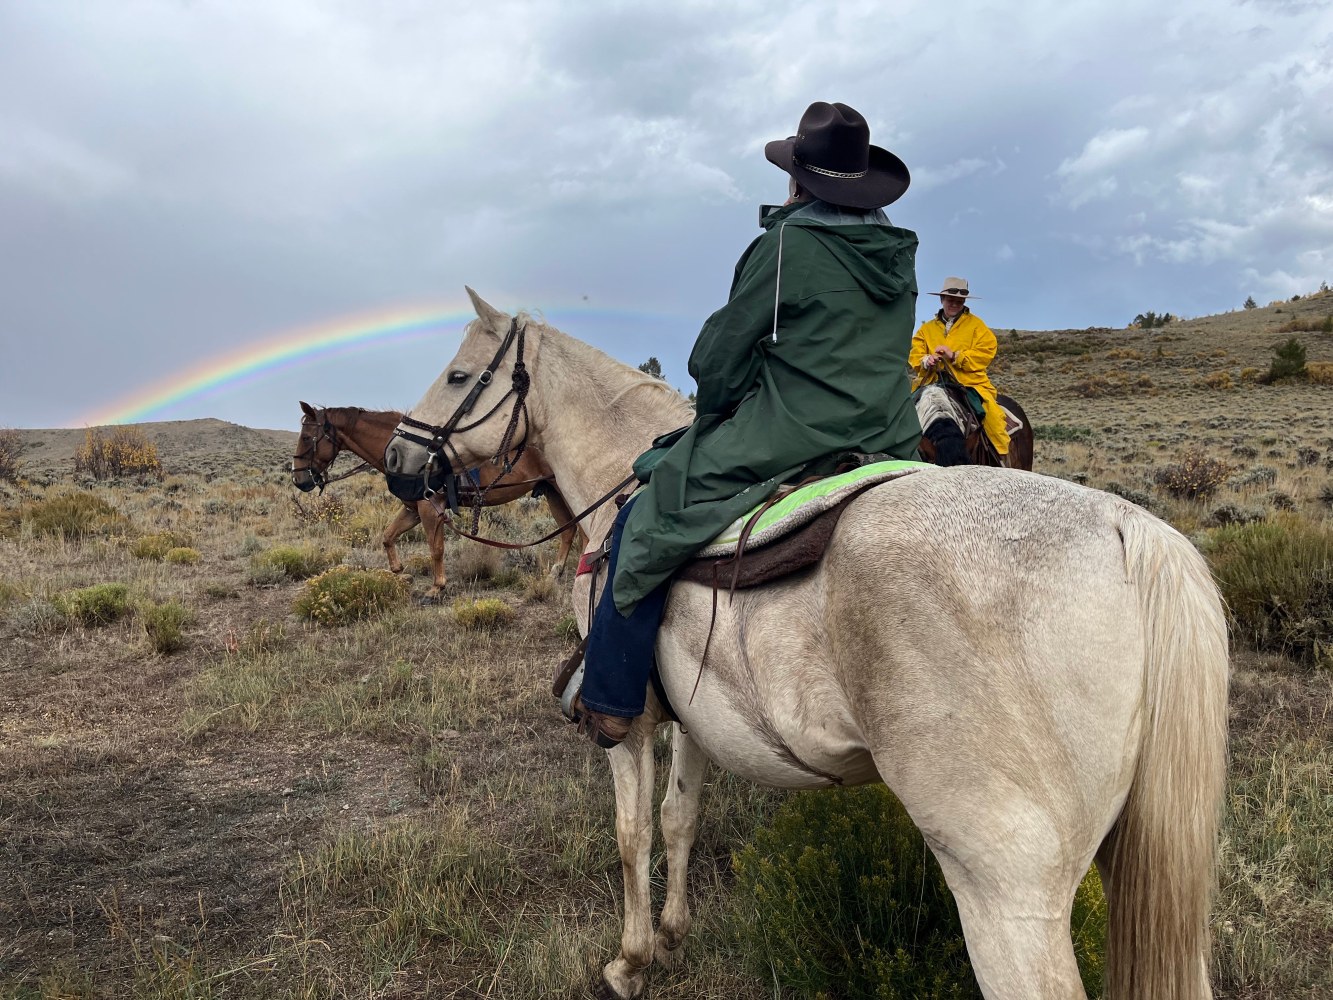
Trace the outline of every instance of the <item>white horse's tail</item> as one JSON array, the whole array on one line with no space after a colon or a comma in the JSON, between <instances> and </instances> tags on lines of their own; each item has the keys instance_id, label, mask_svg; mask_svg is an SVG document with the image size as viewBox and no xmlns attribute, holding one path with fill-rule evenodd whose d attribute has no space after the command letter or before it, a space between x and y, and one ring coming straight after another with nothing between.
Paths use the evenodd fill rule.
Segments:
<instances>
[{"instance_id":1,"label":"white horse's tail","mask_svg":"<svg viewBox=\"0 0 1333 1000\"><path fill-rule=\"evenodd\" d=\"M1228 659L1226 627L1221 602L1204 560L1184 537L1133 506L1123 504L1118 519L1129 577L1141 594L1146 654L1143 730L1136 772L1124 807L1098 858L1110 864L1109 907L1105 995L1116 1000L1204 1000L1209 997L1209 912L1213 886L1220 803L1225 784Z\"/></svg>"}]
</instances>

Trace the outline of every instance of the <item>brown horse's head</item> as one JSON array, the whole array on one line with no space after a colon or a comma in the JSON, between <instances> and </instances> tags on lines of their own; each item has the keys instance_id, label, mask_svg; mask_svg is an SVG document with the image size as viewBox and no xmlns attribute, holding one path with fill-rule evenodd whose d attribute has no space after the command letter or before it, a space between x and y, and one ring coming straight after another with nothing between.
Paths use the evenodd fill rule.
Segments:
<instances>
[{"instance_id":1,"label":"brown horse's head","mask_svg":"<svg viewBox=\"0 0 1333 1000\"><path fill-rule=\"evenodd\" d=\"M304 492L308 492L317 487L321 490L327 485L326 471L342 449L337 430L329 419L325 409L312 407L302 400L300 404L303 411L300 434L291 467L294 486Z\"/></svg>"}]
</instances>

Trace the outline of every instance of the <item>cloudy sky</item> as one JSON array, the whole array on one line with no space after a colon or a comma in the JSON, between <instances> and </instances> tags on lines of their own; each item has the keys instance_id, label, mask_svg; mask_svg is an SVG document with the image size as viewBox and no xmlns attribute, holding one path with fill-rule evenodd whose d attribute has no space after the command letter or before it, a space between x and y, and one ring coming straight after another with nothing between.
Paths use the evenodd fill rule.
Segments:
<instances>
[{"instance_id":1,"label":"cloudy sky","mask_svg":"<svg viewBox=\"0 0 1333 1000\"><path fill-rule=\"evenodd\" d=\"M1333 277L1333 8L1300 0L1130 0L1009 4L899 0L619 3L596 0L281 0L0 0L0 427L76 426L224 358L258 352L299 332L410 308L457 314L468 283L499 307L540 309L559 326L633 364L657 355L674 385L689 389L684 360L703 319L724 301L736 258L757 233L757 206L785 198L785 176L762 158L763 142L788 135L811 100L845 101L867 115L875 142L896 151L912 169L913 186L889 215L919 233L918 281L929 292L949 273L969 277L981 316L995 329L1122 326L1145 309L1200 316L1309 291ZM455 350L459 323L426 337L378 339L199 392L153 414L154 420L214 416L258 427L296 427L298 398L333 406L410 407Z\"/></svg>"}]
</instances>

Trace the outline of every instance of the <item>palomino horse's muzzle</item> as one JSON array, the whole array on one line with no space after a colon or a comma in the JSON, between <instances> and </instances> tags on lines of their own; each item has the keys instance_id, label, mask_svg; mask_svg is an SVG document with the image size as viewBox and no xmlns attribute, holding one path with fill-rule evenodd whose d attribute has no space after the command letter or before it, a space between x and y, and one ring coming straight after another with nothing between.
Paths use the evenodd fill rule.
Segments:
<instances>
[{"instance_id":1,"label":"palomino horse's muzzle","mask_svg":"<svg viewBox=\"0 0 1333 1000\"><path fill-rule=\"evenodd\" d=\"M514 403L493 462L503 463L506 475L524 452L528 425L526 399L531 380L523 360L526 326L520 326L515 317L491 362L478 376L466 396L443 425L434 425L404 414L385 453L385 469L390 491L402 500L429 499L442 490L448 490L450 509L456 510L458 484L454 468L464 468L458 452L450 441L451 435L475 429L496 414L512 396ZM516 355L511 374L511 387L483 416L465 425L461 422L472 410L481 394L492 382L495 373L511 346L515 346ZM425 460L417 473L406 472L406 442L425 448ZM515 443L520 417L523 423L523 435Z\"/></svg>"},{"instance_id":2,"label":"palomino horse's muzzle","mask_svg":"<svg viewBox=\"0 0 1333 1000\"><path fill-rule=\"evenodd\" d=\"M456 510L456 498L457 494L456 477L447 467L437 462L431 464L420 473L410 475L396 472L385 472L388 489L395 497L406 502L421 501L437 494L447 494L451 499L450 508Z\"/></svg>"}]
</instances>

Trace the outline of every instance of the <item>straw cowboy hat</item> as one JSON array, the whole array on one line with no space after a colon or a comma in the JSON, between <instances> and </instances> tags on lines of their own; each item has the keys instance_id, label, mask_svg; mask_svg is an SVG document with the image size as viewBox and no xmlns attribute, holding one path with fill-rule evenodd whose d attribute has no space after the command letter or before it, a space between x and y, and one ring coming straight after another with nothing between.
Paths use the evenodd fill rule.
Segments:
<instances>
[{"instance_id":1,"label":"straw cowboy hat","mask_svg":"<svg viewBox=\"0 0 1333 1000\"><path fill-rule=\"evenodd\" d=\"M797 135L770 142L765 146L765 157L793 177L802 188L817 198L832 204L863 209L880 208L898 200L910 185L910 173L901 159L891 152L869 143L869 128L863 116L846 104L815 102L810 105L801 118Z\"/></svg>"},{"instance_id":2,"label":"straw cowboy hat","mask_svg":"<svg viewBox=\"0 0 1333 1000\"><path fill-rule=\"evenodd\" d=\"M936 295L964 298L975 297L969 291L967 279L961 277L952 276L945 278L941 291L936 293L929 293Z\"/></svg>"}]
</instances>

